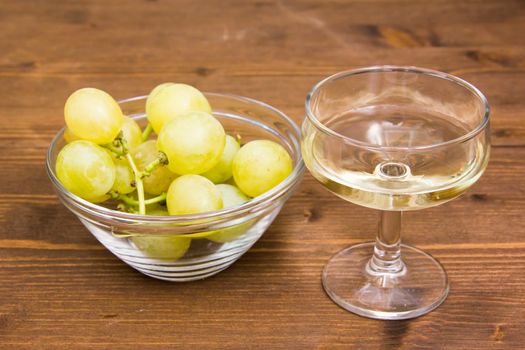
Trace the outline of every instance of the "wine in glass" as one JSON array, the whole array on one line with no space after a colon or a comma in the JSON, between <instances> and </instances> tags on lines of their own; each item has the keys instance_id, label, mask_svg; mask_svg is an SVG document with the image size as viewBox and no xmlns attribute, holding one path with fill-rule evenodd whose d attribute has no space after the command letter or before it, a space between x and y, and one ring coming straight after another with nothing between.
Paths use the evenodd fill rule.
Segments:
<instances>
[{"instance_id":1,"label":"wine in glass","mask_svg":"<svg viewBox=\"0 0 525 350\"><path fill-rule=\"evenodd\" d=\"M436 206L458 197L480 178L487 164L490 150L489 107L486 99L479 90L464 80L442 72L412 67L378 66L342 72L329 77L318 83L306 97L306 116L303 124L302 147L303 158L312 175L329 190L345 200L363 206L381 210L379 228L375 242L359 244L346 248L333 256L323 270L322 279L325 291L340 306L359 315L381 319L404 319L417 317L430 311L445 301L449 288L446 272L438 261L423 251L400 243L402 212Z\"/></svg>"}]
</instances>

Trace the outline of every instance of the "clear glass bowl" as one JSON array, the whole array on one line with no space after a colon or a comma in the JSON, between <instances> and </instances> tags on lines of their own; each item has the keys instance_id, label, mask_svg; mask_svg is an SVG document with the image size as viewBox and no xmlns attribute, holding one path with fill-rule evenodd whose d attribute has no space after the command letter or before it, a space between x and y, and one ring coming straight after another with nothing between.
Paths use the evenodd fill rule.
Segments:
<instances>
[{"instance_id":1,"label":"clear glass bowl","mask_svg":"<svg viewBox=\"0 0 525 350\"><path fill-rule=\"evenodd\" d=\"M120 259L133 268L149 276L164 280L181 282L202 279L213 275L227 268L238 259L259 239L276 217L284 204L298 186L302 178L304 167L300 150L300 129L291 119L277 109L258 101L243 97L224 94L206 93L215 117L221 122L228 134L242 136L242 142L263 138L278 142L287 149L292 158L294 166L291 174L275 188L237 207L194 215L174 216L137 215L118 211L83 200L65 189L56 176L55 164L58 153L65 144L63 137L63 129L55 136L48 151L46 165L48 174L62 203L75 214L90 232L109 250ZM119 101L125 115L132 117L142 126L146 125L145 106L146 95ZM160 241L166 242L161 250L148 248L148 242Z\"/></svg>"}]
</instances>

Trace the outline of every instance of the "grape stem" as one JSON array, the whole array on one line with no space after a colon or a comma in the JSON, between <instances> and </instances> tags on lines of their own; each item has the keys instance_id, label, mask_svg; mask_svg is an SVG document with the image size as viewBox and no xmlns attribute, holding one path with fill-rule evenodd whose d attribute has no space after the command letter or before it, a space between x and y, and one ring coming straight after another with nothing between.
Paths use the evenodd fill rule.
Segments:
<instances>
[{"instance_id":1,"label":"grape stem","mask_svg":"<svg viewBox=\"0 0 525 350\"><path fill-rule=\"evenodd\" d=\"M159 152L158 157L146 166L143 170L140 175L141 179L150 175L157 168L162 165L167 165L168 163L168 159L164 152Z\"/></svg>"},{"instance_id":2,"label":"grape stem","mask_svg":"<svg viewBox=\"0 0 525 350\"><path fill-rule=\"evenodd\" d=\"M138 200L139 214L144 215L146 214L145 202L144 189L141 172L137 168L128 148L127 142L124 138L121 130L120 132L113 142L105 145L104 146L119 157L125 156L133 172L135 178L134 182L136 187L138 196Z\"/></svg>"},{"instance_id":3,"label":"grape stem","mask_svg":"<svg viewBox=\"0 0 525 350\"><path fill-rule=\"evenodd\" d=\"M122 202L118 204L117 209L119 209L119 210L135 214L138 214L138 212L134 206L128 205Z\"/></svg>"},{"instance_id":4,"label":"grape stem","mask_svg":"<svg viewBox=\"0 0 525 350\"><path fill-rule=\"evenodd\" d=\"M120 158L126 155L129 151L126 140L124 139L122 130L120 131L116 138L110 143L102 145L102 146L110 151L118 158Z\"/></svg>"},{"instance_id":5,"label":"grape stem","mask_svg":"<svg viewBox=\"0 0 525 350\"><path fill-rule=\"evenodd\" d=\"M143 129L142 136L142 142L144 142L148 140L153 130L152 126L149 122L144 130Z\"/></svg>"},{"instance_id":6,"label":"grape stem","mask_svg":"<svg viewBox=\"0 0 525 350\"><path fill-rule=\"evenodd\" d=\"M112 143L111 143L103 145L103 147L109 150L113 153L118 157L120 157L124 156L127 152L127 151L120 142L118 144L114 142Z\"/></svg>"},{"instance_id":7,"label":"grape stem","mask_svg":"<svg viewBox=\"0 0 525 350\"><path fill-rule=\"evenodd\" d=\"M139 201L138 201L128 195L120 194L115 198L121 201L125 204L131 206L137 206L139 205ZM143 204L148 205L165 201L167 196L166 193L161 193L161 194L155 197L145 200Z\"/></svg>"},{"instance_id":8,"label":"grape stem","mask_svg":"<svg viewBox=\"0 0 525 350\"><path fill-rule=\"evenodd\" d=\"M131 167L135 177L135 182L137 190L138 198L139 214L144 215L146 214L145 206L144 189L143 183L141 178L140 173L137 168L132 157L129 152L127 152L126 157Z\"/></svg>"}]
</instances>

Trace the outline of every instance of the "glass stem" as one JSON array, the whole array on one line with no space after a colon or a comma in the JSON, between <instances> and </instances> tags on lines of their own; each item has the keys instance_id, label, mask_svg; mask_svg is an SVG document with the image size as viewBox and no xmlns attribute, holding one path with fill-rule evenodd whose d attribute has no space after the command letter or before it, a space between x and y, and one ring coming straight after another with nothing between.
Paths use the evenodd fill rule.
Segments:
<instances>
[{"instance_id":1,"label":"glass stem","mask_svg":"<svg viewBox=\"0 0 525 350\"><path fill-rule=\"evenodd\" d=\"M401 258L401 251L400 247L401 243L402 211L381 211L378 231L373 255L368 264L367 268L367 272L373 275L378 275L391 274L396 275L405 273L406 268Z\"/></svg>"}]
</instances>

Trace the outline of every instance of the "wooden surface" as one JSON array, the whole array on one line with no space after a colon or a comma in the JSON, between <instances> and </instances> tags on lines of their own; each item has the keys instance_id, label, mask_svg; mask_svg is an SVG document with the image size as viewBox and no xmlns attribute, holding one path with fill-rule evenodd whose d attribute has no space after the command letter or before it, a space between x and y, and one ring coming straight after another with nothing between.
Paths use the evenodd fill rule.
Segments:
<instances>
[{"instance_id":1,"label":"wooden surface","mask_svg":"<svg viewBox=\"0 0 525 350\"><path fill-rule=\"evenodd\" d=\"M0 184L0 349L444 349L525 349L525 336L525 104L525 2L497 0L453 1L328 0L324 1L166 1L57 1L0 0L0 157L2 173ZM196 283L172 284L148 278L126 266L102 247L57 199L44 170L44 155L51 139L63 123L62 109L65 99L74 89L94 85L120 98L143 94L162 81L178 81L193 84L202 90L237 93L270 103L301 122L305 95L313 84L336 71L375 64L417 65L454 73L472 82L486 94L492 106L493 154L486 174L464 197L440 207L407 214L403 240L429 251L446 266L452 285L450 295L442 306L430 314L412 321L387 322L365 319L342 310L328 299L321 288L320 271L329 257L348 244L373 239L377 212L346 203L325 191L309 176L262 239L232 267L212 278Z\"/></svg>"}]
</instances>

